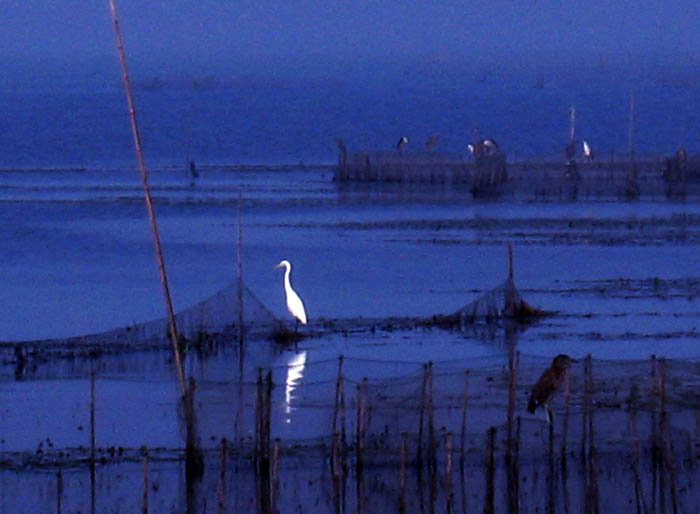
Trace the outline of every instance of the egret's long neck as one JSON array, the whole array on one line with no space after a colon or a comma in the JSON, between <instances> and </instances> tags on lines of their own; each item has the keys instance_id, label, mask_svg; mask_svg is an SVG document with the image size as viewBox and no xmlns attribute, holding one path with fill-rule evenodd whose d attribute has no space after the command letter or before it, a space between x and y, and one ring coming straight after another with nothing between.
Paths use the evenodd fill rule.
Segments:
<instances>
[{"instance_id":1,"label":"egret's long neck","mask_svg":"<svg viewBox=\"0 0 700 514\"><path fill-rule=\"evenodd\" d=\"M285 270L284 281L285 285L285 289L289 290L290 289L291 289L290 277L291 267L286 265Z\"/></svg>"}]
</instances>

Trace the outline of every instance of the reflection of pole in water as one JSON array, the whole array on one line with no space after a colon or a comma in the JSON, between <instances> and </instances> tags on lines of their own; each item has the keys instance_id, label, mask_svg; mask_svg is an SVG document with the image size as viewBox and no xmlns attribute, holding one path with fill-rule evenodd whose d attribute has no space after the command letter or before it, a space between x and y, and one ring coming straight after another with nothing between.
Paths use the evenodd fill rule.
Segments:
<instances>
[{"instance_id":1,"label":"reflection of pole in water","mask_svg":"<svg viewBox=\"0 0 700 514\"><path fill-rule=\"evenodd\" d=\"M571 144L575 141L575 128L576 122L575 107L572 106L570 109L570 129L569 138Z\"/></svg>"}]
</instances>

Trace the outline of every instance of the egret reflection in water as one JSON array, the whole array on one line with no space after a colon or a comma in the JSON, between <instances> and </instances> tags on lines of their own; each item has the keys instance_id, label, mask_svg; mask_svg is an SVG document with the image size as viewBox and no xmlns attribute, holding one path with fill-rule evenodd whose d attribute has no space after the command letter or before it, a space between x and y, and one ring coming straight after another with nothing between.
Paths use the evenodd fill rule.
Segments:
<instances>
[{"instance_id":1,"label":"egret reflection in water","mask_svg":"<svg viewBox=\"0 0 700 514\"><path fill-rule=\"evenodd\" d=\"M291 403L293 398L292 394L299 382L303 377L303 373L306 361L306 351L301 352L293 355L288 364L287 374L285 386L285 412L287 416L285 418L285 423L291 423L291 419L290 415L292 411Z\"/></svg>"}]
</instances>

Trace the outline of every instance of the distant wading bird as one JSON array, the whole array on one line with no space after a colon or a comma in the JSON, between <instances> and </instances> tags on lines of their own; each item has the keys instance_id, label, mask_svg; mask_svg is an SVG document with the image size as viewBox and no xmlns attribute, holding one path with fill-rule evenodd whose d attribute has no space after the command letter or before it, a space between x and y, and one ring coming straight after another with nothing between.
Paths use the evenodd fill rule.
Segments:
<instances>
[{"instance_id":1,"label":"distant wading bird","mask_svg":"<svg viewBox=\"0 0 700 514\"><path fill-rule=\"evenodd\" d=\"M403 149L403 146L407 144L409 141L407 137L403 136L398 141L396 147L399 154L401 154Z\"/></svg>"},{"instance_id":2,"label":"distant wading bird","mask_svg":"<svg viewBox=\"0 0 700 514\"><path fill-rule=\"evenodd\" d=\"M494 155L498 154L500 150L496 142L492 139L483 139L472 144L468 144L467 147L471 154L476 158L483 156L487 156Z\"/></svg>"},{"instance_id":3,"label":"distant wading bird","mask_svg":"<svg viewBox=\"0 0 700 514\"><path fill-rule=\"evenodd\" d=\"M528 411L534 414L537 406L544 406L547 417L547 422L551 425L551 412L547 403L554 393L566 378L571 363L579 362L564 354L559 354L553 360L551 366L544 371L537 382L534 386L531 392L528 404Z\"/></svg>"},{"instance_id":4,"label":"distant wading bird","mask_svg":"<svg viewBox=\"0 0 700 514\"><path fill-rule=\"evenodd\" d=\"M431 136L426 139L425 144L426 150L429 152L433 152L435 147L435 146L439 140L440 139L436 136Z\"/></svg>"},{"instance_id":5,"label":"distant wading bird","mask_svg":"<svg viewBox=\"0 0 700 514\"><path fill-rule=\"evenodd\" d=\"M297 328L300 321L303 325L307 323L307 319L304 306L302 300L293 289L290 281L291 265L288 260L283 260L274 267L276 268L285 268L284 284L286 299L286 305L288 310L296 320L296 324L295 328Z\"/></svg>"},{"instance_id":6,"label":"distant wading bird","mask_svg":"<svg viewBox=\"0 0 700 514\"><path fill-rule=\"evenodd\" d=\"M582 144L583 144L583 151L584 157L586 162L592 162L594 158L592 150L587 142L587 141L584 140Z\"/></svg>"}]
</instances>

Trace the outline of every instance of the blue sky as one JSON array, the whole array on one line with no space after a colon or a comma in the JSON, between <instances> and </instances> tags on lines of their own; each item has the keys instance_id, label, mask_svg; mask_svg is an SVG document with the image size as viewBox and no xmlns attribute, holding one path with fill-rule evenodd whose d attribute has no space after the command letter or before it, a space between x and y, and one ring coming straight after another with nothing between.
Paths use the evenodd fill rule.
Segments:
<instances>
[{"instance_id":1,"label":"blue sky","mask_svg":"<svg viewBox=\"0 0 700 514\"><path fill-rule=\"evenodd\" d=\"M489 62L498 63L613 62L645 59L696 67L700 57L700 33L695 26L700 17L700 2L689 0L671 2L636 0L574 2L559 0L441 2L419 1L408 2L307 0L285 2L262 0L172 0L165 2L148 2L141 0L116 0L127 52L133 65L181 67L185 70L270 67L317 63L336 69L347 69L364 62L394 63L427 61L460 64ZM114 60L114 44L107 0L0 0L3 21L0 33L0 59L6 63L97 62Z\"/></svg>"}]
</instances>

